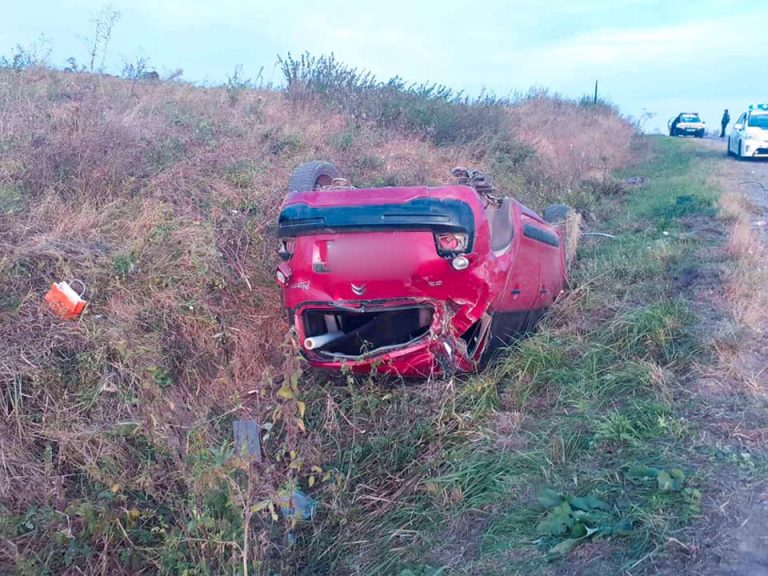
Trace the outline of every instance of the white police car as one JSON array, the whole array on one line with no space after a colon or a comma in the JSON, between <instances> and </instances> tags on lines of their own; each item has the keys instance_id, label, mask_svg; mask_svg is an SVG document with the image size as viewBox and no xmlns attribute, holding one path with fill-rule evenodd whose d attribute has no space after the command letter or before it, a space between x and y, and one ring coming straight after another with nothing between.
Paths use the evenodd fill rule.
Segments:
<instances>
[{"instance_id":1,"label":"white police car","mask_svg":"<svg viewBox=\"0 0 768 576\"><path fill-rule=\"evenodd\" d=\"M728 154L742 158L768 158L768 104L751 105L747 111L741 115L733 126L728 138Z\"/></svg>"},{"instance_id":2,"label":"white police car","mask_svg":"<svg viewBox=\"0 0 768 576\"><path fill-rule=\"evenodd\" d=\"M704 121L702 121L698 113L681 113L669 122L669 132L670 136L694 136L701 139L705 134L705 130L706 126Z\"/></svg>"}]
</instances>

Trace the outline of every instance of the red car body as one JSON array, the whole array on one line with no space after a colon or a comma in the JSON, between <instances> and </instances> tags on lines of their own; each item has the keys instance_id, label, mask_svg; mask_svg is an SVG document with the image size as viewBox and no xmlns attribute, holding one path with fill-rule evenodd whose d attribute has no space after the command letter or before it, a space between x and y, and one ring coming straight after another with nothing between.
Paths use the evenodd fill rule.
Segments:
<instances>
[{"instance_id":1,"label":"red car body","mask_svg":"<svg viewBox=\"0 0 768 576\"><path fill-rule=\"evenodd\" d=\"M424 186L364 189L340 188L289 193L282 205L278 226L282 260L276 273L283 292L285 309L301 344L301 353L313 367L368 373L372 371L408 377L419 377L477 370L498 346L507 344L516 334L531 328L541 314L565 288L565 265L560 231L511 197L492 204L470 186L453 185L429 188Z\"/></svg>"}]
</instances>

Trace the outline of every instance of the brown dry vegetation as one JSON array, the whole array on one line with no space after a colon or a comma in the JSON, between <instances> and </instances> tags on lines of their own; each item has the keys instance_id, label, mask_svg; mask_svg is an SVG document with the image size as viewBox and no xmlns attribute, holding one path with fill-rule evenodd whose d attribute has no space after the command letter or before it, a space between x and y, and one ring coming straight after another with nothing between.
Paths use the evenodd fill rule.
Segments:
<instances>
[{"instance_id":1,"label":"brown dry vegetation","mask_svg":"<svg viewBox=\"0 0 768 576\"><path fill-rule=\"evenodd\" d=\"M768 278L768 271L765 266L765 250L762 242L757 233L752 227L752 215L756 210L744 193L731 191L724 194L720 200L720 215L729 227L728 238L728 250L733 264L726 277L726 298L731 308L730 312L737 321L750 329L759 330L764 323L765 313L768 308L768 301L762 288Z\"/></svg>"},{"instance_id":2,"label":"brown dry vegetation","mask_svg":"<svg viewBox=\"0 0 768 576\"><path fill-rule=\"evenodd\" d=\"M613 111L540 96L506 107L507 126L495 137L436 147L426 135L370 124L321 103L294 103L285 92L193 87L182 83L135 82L111 77L33 69L22 71L0 70L0 333L0 516L6 519L0 538L0 567L14 566L19 573L96 574L179 573L200 565L215 573L244 559L270 566L285 534L271 526L268 514L243 534L242 521L253 503L272 499L286 478L307 478L311 465L323 466L326 456L301 432L304 407L286 387L298 371L289 352L278 292L273 284L273 225L290 171L302 161L319 158L333 159L356 185L444 183L451 167L464 163L493 171L509 191L540 210L548 200L583 200L582 179L603 179L628 160L634 128ZM249 467L235 461L228 475L222 472L234 417L276 423L262 463L245 490L231 479ZM40 305L51 282L75 278L86 282L89 310L79 322L62 322Z\"/></svg>"},{"instance_id":3,"label":"brown dry vegetation","mask_svg":"<svg viewBox=\"0 0 768 576\"><path fill-rule=\"evenodd\" d=\"M717 331L713 346L717 361L715 366L705 371L702 379L707 389L725 391L759 397L765 395L762 383L762 373L764 369L762 344L768 299L763 288L768 280L768 269L765 264L766 250L758 229L753 227L753 217L760 212L745 192L733 189L737 184L727 177L721 177L718 183L726 192L721 195L719 201L719 217L724 224L726 235L724 250L729 258L723 272L722 299L716 306L723 308L729 319Z\"/></svg>"}]
</instances>

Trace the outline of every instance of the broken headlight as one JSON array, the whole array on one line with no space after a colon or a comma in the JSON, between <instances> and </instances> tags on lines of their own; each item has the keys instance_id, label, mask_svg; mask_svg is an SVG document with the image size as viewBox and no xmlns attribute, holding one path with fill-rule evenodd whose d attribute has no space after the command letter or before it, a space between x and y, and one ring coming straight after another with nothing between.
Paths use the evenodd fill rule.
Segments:
<instances>
[{"instance_id":1,"label":"broken headlight","mask_svg":"<svg viewBox=\"0 0 768 576\"><path fill-rule=\"evenodd\" d=\"M448 257L465 252L468 244L468 235L465 233L439 233L435 235L436 248L439 254L444 257Z\"/></svg>"},{"instance_id":2,"label":"broken headlight","mask_svg":"<svg viewBox=\"0 0 768 576\"><path fill-rule=\"evenodd\" d=\"M278 254L281 260L286 261L290 260L293 254L295 247L295 239L286 239L284 240L280 240L278 247Z\"/></svg>"}]
</instances>

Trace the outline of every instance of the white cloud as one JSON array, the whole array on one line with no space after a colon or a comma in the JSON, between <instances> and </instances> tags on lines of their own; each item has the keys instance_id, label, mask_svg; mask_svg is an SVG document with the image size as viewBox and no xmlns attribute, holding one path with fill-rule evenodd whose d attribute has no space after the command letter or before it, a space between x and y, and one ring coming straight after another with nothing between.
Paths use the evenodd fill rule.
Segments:
<instances>
[{"instance_id":1,"label":"white cloud","mask_svg":"<svg viewBox=\"0 0 768 576\"><path fill-rule=\"evenodd\" d=\"M757 59L753 42L749 38L759 37L768 26L768 9L748 16L739 16L717 21L688 22L674 25L632 29L602 29L578 35L541 50L501 55L499 60L519 64L523 76L545 83L573 79L625 76L641 78L654 76L665 70L677 71L684 77L689 70L704 70L709 66L715 75L719 63L725 61L736 62L744 58ZM739 41L735 29L746 32L744 41Z\"/></svg>"}]
</instances>

